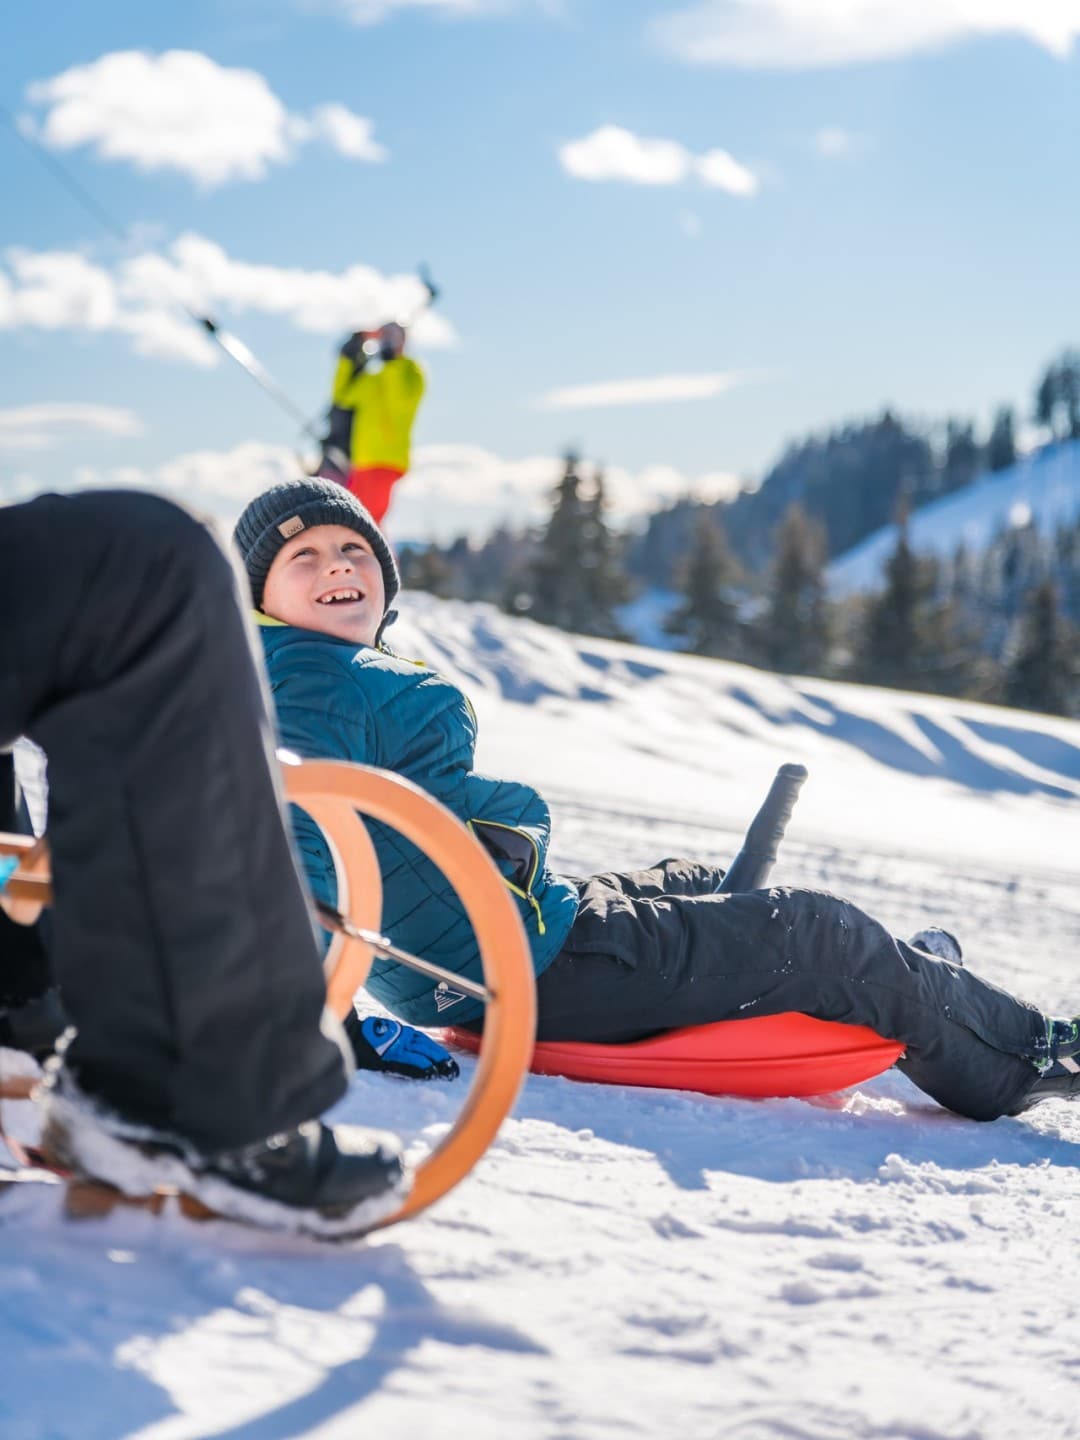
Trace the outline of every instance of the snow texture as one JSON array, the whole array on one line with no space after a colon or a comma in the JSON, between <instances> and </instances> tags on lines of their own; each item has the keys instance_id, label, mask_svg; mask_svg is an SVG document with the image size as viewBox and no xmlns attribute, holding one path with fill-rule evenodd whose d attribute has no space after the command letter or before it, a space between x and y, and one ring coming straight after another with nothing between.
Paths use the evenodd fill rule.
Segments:
<instances>
[{"instance_id":1,"label":"snow texture","mask_svg":"<svg viewBox=\"0 0 1080 1440\"><path fill-rule=\"evenodd\" d=\"M1007 1440L1034 1435L1080 1437L1080 1269L1075 1238L1080 1191L1080 1107L1052 1101L1025 1117L980 1125L945 1113L895 1072L817 1101L748 1101L531 1078L487 1157L456 1191L419 1219L347 1247L125 1212L97 1222L64 1223L56 1189L21 1185L0 1196L0 1435L5 1440L189 1440L336 1440L463 1431L475 1440L653 1440ZM555 863L572 872L645 864L667 855L729 858L779 763L803 760L811 771L774 879L830 888L860 902L902 935L936 922L961 935L968 963L1046 1007L1067 1013L1078 1006L1080 724L958 702L763 674L743 667L571 637L487 609L409 595L394 644L448 672L471 694L479 715L481 768L534 780L553 802ZM337 1115L398 1130L418 1156L443 1133L463 1099L473 1062L456 1085L418 1085L373 1075L357 1077ZM29 1106L8 1103L5 1119L25 1127Z\"/></svg>"}]
</instances>

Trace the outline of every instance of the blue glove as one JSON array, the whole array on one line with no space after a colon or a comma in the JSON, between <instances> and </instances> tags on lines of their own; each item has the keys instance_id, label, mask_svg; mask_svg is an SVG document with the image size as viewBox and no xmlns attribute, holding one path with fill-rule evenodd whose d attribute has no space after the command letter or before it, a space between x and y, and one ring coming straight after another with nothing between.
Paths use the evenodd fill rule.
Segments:
<instances>
[{"instance_id":1,"label":"blue glove","mask_svg":"<svg viewBox=\"0 0 1080 1440\"><path fill-rule=\"evenodd\" d=\"M388 1072L415 1079L455 1079L459 1073L459 1066L446 1049L422 1031L385 1017L369 1016L362 1018L352 1009L343 1023L352 1047L358 1069Z\"/></svg>"}]
</instances>

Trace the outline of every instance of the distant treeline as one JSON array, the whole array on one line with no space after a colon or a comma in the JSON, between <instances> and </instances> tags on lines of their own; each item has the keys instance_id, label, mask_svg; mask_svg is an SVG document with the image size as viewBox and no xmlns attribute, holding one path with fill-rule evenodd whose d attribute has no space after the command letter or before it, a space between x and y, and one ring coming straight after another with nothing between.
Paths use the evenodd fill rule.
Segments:
<instances>
[{"instance_id":1,"label":"distant treeline","mask_svg":"<svg viewBox=\"0 0 1080 1440\"><path fill-rule=\"evenodd\" d=\"M619 535L607 521L603 472L584 479L578 456L569 453L545 525L528 532L497 531L481 546L461 539L445 547L406 548L401 557L405 584L446 597L491 601L505 610L580 633L625 639L619 609L643 590L660 589L676 596L665 625L676 648L774 669L994 701L1056 714L1080 715L1080 519L1042 535L1032 525L1004 527L986 550L972 555L961 549L946 562L913 554L906 521L912 510L1016 462L1015 415L1002 406L984 439L967 420L920 428L887 411L879 417L790 445L756 490L712 506L688 498L653 514L640 534ZM837 602L828 600L823 576L827 562L891 521L898 523L898 539L877 594ZM1036 386L1033 417L1059 439L1080 439L1080 353L1069 350L1047 368Z\"/></svg>"}]
</instances>

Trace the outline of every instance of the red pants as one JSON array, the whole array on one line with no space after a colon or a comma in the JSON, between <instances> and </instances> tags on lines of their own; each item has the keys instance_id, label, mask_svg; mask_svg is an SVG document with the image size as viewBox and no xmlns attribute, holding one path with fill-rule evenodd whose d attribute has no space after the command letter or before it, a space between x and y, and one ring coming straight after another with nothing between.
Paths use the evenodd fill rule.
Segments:
<instances>
[{"instance_id":1,"label":"red pants","mask_svg":"<svg viewBox=\"0 0 1080 1440\"><path fill-rule=\"evenodd\" d=\"M353 467L348 476L347 487L369 511L376 523L381 523L389 506L392 488L404 472L392 467Z\"/></svg>"}]
</instances>

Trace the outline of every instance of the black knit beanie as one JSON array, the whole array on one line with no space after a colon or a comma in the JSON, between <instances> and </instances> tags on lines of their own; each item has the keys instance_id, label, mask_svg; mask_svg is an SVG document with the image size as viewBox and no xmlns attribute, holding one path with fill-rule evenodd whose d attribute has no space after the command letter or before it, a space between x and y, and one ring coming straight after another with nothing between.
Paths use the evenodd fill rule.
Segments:
<instances>
[{"instance_id":1,"label":"black knit beanie","mask_svg":"<svg viewBox=\"0 0 1080 1440\"><path fill-rule=\"evenodd\" d=\"M339 525L353 530L368 542L382 569L385 595L384 613L389 609L400 588L400 579L394 557L381 531L368 511L351 492L338 483L315 478L281 482L252 500L237 521L233 538L245 564L255 605L261 609L266 578L277 553L296 534L319 525Z\"/></svg>"}]
</instances>

